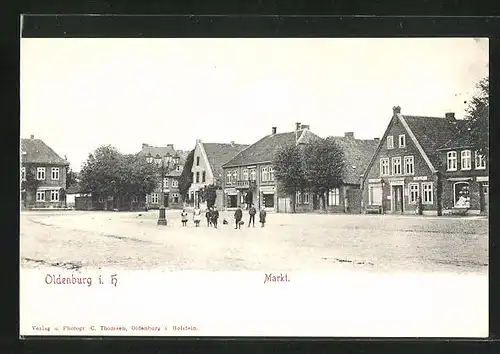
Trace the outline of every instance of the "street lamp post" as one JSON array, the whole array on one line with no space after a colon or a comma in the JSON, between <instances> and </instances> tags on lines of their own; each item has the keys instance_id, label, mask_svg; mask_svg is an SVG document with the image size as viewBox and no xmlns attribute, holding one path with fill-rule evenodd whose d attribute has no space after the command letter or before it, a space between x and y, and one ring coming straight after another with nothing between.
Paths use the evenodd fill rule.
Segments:
<instances>
[{"instance_id":1,"label":"street lamp post","mask_svg":"<svg viewBox=\"0 0 500 354\"><path fill-rule=\"evenodd\" d=\"M164 205L164 184L165 172L163 159L162 158L161 171L161 183L160 200L159 213L159 217L157 223L157 225L167 225L166 212Z\"/></svg>"}]
</instances>

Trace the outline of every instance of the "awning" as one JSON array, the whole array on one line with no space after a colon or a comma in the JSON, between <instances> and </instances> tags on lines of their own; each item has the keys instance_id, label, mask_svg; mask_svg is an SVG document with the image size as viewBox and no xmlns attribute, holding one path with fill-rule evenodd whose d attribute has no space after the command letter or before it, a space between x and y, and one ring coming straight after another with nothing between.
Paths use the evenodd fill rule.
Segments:
<instances>
[{"instance_id":1,"label":"awning","mask_svg":"<svg viewBox=\"0 0 500 354\"><path fill-rule=\"evenodd\" d=\"M63 189L63 187L57 186L53 186L51 187L38 187L37 190L38 191L57 190L59 190Z\"/></svg>"}]
</instances>

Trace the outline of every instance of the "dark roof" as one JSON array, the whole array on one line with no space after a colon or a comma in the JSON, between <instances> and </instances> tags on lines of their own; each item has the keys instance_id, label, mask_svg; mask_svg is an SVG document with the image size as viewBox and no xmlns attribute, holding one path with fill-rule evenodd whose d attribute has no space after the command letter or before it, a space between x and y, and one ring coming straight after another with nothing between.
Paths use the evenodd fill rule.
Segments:
<instances>
[{"instance_id":1,"label":"dark roof","mask_svg":"<svg viewBox=\"0 0 500 354\"><path fill-rule=\"evenodd\" d=\"M143 145L142 149L141 150L138 154L140 156L149 156L154 157L158 156L163 157L170 155L171 156L180 156L180 155L174 148L172 144L170 144L165 146L159 147L147 145Z\"/></svg>"},{"instance_id":2,"label":"dark roof","mask_svg":"<svg viewBox=\"0 0 500 354\"><path fill-rule=\"evenodd\" d=\"M275 151L284 146L296 143L296 131L292 132L280 133L268 135L264 137L241 152L223 166L227 167L254 164L271 161L273 160ZM297 132L304 135L300 135L301 143L306 143L312 139L319 137L308 130L302 130Z\"/></svg>"},{"instance_id":3,"label":"dark roof","mask_svg":"<svg viewBox=\"0 0 500 354\"><path fill-rule=\"evenodd\" d=\"M76 184L71 186L66 189L66 194L77 194L81 193L81 188L79 184Z\"/></svg>"},{"instance_id":4,"label":"dark roof","mask_svg":"<svg viewBox=\"0 0 500 354\"><path fill-rule=\"evenodd\" d=\"M433 117L413 116L403 115L403 117L406 122L424 151L427 155L435 168L439 168L439 157L436 150L442 146L453 137L454 137L463 125L464 121L462 120L451 120L440 117Z\"/></svg>"},{"instance_id":5,"label":"dark roof","mask_svg":"<svg viewBox=\"0 0 500 354\"><path fill-rule=\"evenodd\" d=\"M202 143L203 147L208 159L213 173L215 178L220 178L222 175L222 166L234 157L243 150L247 148L250 145L238 144L209 143Z\"/></svg>"},{"instance_id":6,"label":"dark roof","mask_svg":"<svg viewBox=\"0 0 500 354\"><path fill-rule=\"evenodd\" d=\"M357 139L350 137L328 137L335 141L343 151L345 164L343 171L343 182L349 184L359 184L361 176L362 176L369 164L372 157L375 152L380 141L372 140Z\"/></svg>"},{"instance_id":7,"label":"dark roof","mask_svg":"<svg viewBox=\"0 0 500 354\"><path fill-rule=\"evenodd\" d=\"M467 147L471 147L474 145L473 140L473 133L478 127L474 128L474 130L471 130L471 126L470 121L466 121L462 123L462 126L458 133L454 135L444 144L437 149L440 150L446 150L462 148Z\"/></svg>"},{"instance_id":8,"label":"dark roof","mask_svg":"<svg viewBox=\"0 0 500 354\"><path fill-rule=\"evenodd\" d=\"M22 163L43 163L50 164L69 165L69 162L62 158L56 153L46 144L42 140L38 139L21 139Z\"/></svg>"}]
</instances>

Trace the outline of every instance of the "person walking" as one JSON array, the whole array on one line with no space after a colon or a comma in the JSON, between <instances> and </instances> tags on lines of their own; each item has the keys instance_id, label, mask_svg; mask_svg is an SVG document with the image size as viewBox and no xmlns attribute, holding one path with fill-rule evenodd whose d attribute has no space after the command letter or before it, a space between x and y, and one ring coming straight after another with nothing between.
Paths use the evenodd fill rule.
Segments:
<instances>
[{"instance_id":1,"label":"person walking","mask_svg":"<svg viewBox=\"0 0 500 354\"><path fill-rule=\"evenodd\" d=\"M181 213L181 218L182 226L187 226L188 216L188 214L184 208Z\"/></svg>"},{"instance_id":2,"label":"person walking","mask_svg":"<svg viewBox=\"0 0 500 354\"><path fill-rule=\"evenodd\" d=\"M249 214L250 216L248 224L248 227L250 227L251 222L252 224L252 226L255 227L255 221L256 209L253 204L251 204L249 210Z\"/></svg>"},{"instance_id":3,"label":"person walking","mask_svg":"<svg viewBox=\"0 0 500 354\"><path fill-rule=\"evenodd\" d=\"M205 215L207 222L207 227L210 227L211 223L211 217L212 219L211 213L211 209L209 208L207 208Z\"/></svg>"},{"instance_id":4,"label":"person walking","mask_svg":"<svg viewBox=\"0 0 500 354\"><path fill-rule=\"evenodd\" d=\"M212 216L211 220L212 224L216 229L217 227L218 220L219 216L219 212L215 206L212 209Z\"/></svg>"},{"instance_id":5,"label":"person walking","mask_svg":"<svg viewBox=\"0 0 500 354\"><path fill-rule=\"evenodd\" d=\"M240 229L241 227L242 211L240 206L238 206L236 210L234 215L235 221L235 229Z\"/></svg>"},{"instance_id":6,"label":"person walking","mask_svg":"<svg viewBox=\"0 0 500 354\"><path fill-rule=\"evenodd\" d=\"M196 207L193 212L193 219L195 226L195 227L199 227L199 226L201 219L201 211L199 207Z\"/></svg>"},{"instance_id":7,"label":"person walking","mask_svg":"<svg viewBox=\"0 0 500 354\"><path fill-rule=\"evenodd\" d=\"M260 211L259 220L261 224L261 227L264 227L266 220L266 216L267 214L264 206Z\"/></svg>"}]
</instances>

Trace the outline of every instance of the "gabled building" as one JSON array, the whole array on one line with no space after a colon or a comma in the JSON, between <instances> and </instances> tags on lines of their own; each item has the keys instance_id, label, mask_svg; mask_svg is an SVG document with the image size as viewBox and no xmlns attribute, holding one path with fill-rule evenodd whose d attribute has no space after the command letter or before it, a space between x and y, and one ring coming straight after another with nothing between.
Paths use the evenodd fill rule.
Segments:
<instances>
[{"instance_id":1,"label":"gabled building","mask_svg":"<svg viewBox=\"0 0 500 354\"><path fill-rule=\"evenodd\" d=\"M469 124L465 124L462 129L441 147L438 150L441 161L442 171L442 214L473 214L488 213L489 197L489 167L488 158L473 149L472 132Z\"/></svg>"},{"instance_id":2,"label":"gabled building","mask_svg":"<svg viewBox=\"0 0 500 354\"><path fill-rule=\"evenodd\" d=\"M312 133L309 126L296 123L296 127L294 131L282 133L277 133L277 127L272 127L271 133L243 150L232 159L223 165L223 170L224 180L223 187L224 197L223 204L225 209L233 209L241 205L248 207L249 204L253 204L259 208L264 206L269 210L273 210L279 212L287 212L291 210L291 205L289 197L279 195L274 174L274 169L272 163L274 158L274 154L277 149L290 144L306 144L313 139L318 138L318 136Z\"/></svg>"},{"instance_id":3,"label":"gabled building","mask_svg":"<svg viewBox=\"0 0 500 354\"><path fill-rule=\"evenodd\" d=\"M164 172L165 172L163 180L153 192L146 196L146 208L153 209L159 208L161 201L161 194L162 188L164 195L164 206L171 208L182 208L183 202L179 192L179 178L182 172L186 158L186 153L180 150L175 150L173 144L167 144L166 146L158 147L143 143L141 151L136 156L143 158L149 163L158 165L158 172L163 164Z\"/></svg>"},{"instance_id":4,"label":"gabled building","mask_svg":"<svg viewBox=\"0 0 500 354\"><path fill-rule=\"evenodd\" d=\"M327 211L334 213L361 213L362 187L362 180L363 174L369 163L371 158L375 152L380 141L379 139L356 139L353 132L347 132L342 136L333 136L329 138L334 140L343 152L344 156L344 165L340 187L331 189L325 197ZM319 198L311 193L296 193L296 212L318 210L319 208Z\"/></svg>"},{"instance_id":5,"label":"gabled building","mask_svg":"<svg viewBox=\"0 0 500 354\"><path fill-rule=\"evenodd\" d=\"M61 157L41 139L35 139L34 135L31 135L30 139L21 139L21 198L22 206L28 208L62 208L66 206L66 200L65 196L66 188L66 175L69 162ZM26 188L22 188L23 184ZM36 188L31 187L36 185Z\"/></svg>"},{"instance_id":6,"label":"gabled building","mask_svg":"<svg viewBox=\"0 0 500 354\"><path fill-rule=\"evenodd\" d=\"M201 202L199 193L201 189L208 185L216 185L222 188L223 184L223 164L227 162L243 150L249 146L249 145L231 143L227 144L223 143L205 143L198 139L194 151L193 165L191 171L193 175L193 181L188 192L189 198L193 205L197 205ZM216 205L219 209L223 207L223 195L222 190L217 191Z\"/></svg>"},{"instance_id":7,"label":"gabled building","mask_svg":"<svg viewBox=\"0 0 500 354\"><path fill-rule=\"evenodd\" d=\"M401 115L401 107L394 107L392 117L378 147L373 155L363 176L363 206L365 210L378 208L385 213L415 213L418 205L421 205L422 214L441 214L441 180L442 158L437 150L454 137L463 125L463 121L456 120L453 113L447 113L445 117L429 117L406 115Z\"/></svg>"}]
</instances>

